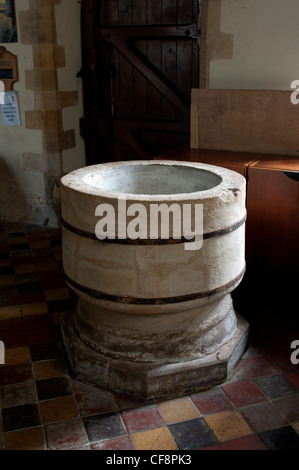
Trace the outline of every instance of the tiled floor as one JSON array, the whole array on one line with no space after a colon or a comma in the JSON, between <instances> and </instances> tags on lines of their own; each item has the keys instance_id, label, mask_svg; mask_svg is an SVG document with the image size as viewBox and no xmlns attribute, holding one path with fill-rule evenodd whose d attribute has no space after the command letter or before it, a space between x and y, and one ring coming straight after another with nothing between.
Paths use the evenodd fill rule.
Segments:
<instances>
[{"instance_id":1,"label":"tiled floor","mask_svg":"<svg viewBox=\"0 0 299 470\"><path fill-rule=\"evenodd\" d=\"M15 450L77 449L96 450L186 450L223 449L236 450L299 449L299 365L292 365L290 343L299 339L298 315L269 320L257 314L251 324L252 337L249 347L230 379L224 384L203 392L172 400L145 404L131 398L99 390L72 380L67 370L59 344L59 327L62 315L73 306L74 300L65 282L61 269L61 235L59 230L13 223L1 223L0 228L0 339L5 345L5 365L0 366L0 400L2 412L0 418L0 449Z\"/></svg>"}]
</instances>

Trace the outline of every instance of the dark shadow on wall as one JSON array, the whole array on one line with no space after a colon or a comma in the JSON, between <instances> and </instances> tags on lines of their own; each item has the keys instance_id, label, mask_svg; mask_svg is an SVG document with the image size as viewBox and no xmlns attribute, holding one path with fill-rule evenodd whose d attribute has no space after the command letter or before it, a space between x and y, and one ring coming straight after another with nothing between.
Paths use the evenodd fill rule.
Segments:
<instances>
[{"instance_id":1,"label":"dark shadow on wall","mask_svg":"<svg viewBox=\"0 0 299 470\"><path fill-rule=\"evenodd\" d=\"M60 218L60 203L59 178L47 175L43 175L45 188L45 197L43 201L39 194L34 195L34 187L32 184L31 195L24 191L21 180L17 176L2 156L0 156L0 218L13 221L32 223L43 225L58 226Z\"/></svg>"}]
</instances>

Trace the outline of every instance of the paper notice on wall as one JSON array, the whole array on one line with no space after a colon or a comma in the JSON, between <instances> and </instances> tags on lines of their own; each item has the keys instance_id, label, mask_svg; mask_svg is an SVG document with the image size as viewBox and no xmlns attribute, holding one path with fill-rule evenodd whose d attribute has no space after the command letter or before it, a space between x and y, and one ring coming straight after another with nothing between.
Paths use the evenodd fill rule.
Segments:
<instances>
[{"instance_id":1,"label":"paper notice on wall","mask_svg":"<svg viewBox=\"0 0 299 470\"><path fill-rule=\"evenodd\" d=\"M2 118L4 127L5 126L20 126L20 121L18 101L16 92L12 91L6 91L4 94L4 104L1 104Z\"/></svg>"},{"instance_id":2,"label":"paper notice on wall","mask_svg":"<svg viewBox=\"0 0 299 470\"><path fill-rule=\"evenodd\" d=\"M3 81L1 79L0 82L0 105L3 104L5 104L5 86Z\"/></svg>"}]
</instances>

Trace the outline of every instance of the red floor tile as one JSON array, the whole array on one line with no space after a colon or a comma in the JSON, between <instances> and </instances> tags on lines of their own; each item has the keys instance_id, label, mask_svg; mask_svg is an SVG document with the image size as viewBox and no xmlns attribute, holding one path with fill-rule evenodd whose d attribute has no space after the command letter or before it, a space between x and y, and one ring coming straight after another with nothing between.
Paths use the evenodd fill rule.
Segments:
<instances>
[{"instance_id":1,"label":"red floor tile","mask_svg":"<svg viewBox=\"0 0 299 470\"><path fill-rule=\"evenodd\" d=\"M79 418L74 420L66 421L50 424L45 426L45 431L48 448L51 450L66 450L85 445L89 443L85 428L82 421Z\"/></svg>"},{"instance_id":2,"label":"red floor tile","mask_svg":"<svg viewBox=\"0 0 299 470\"><path fill-rule=\"evenodd\" d=\"M277 373L277 368L263 356L262 356L250 359L248 359L244 364L244 368L250 378L253 378L261 376L269 375Z\"/></svg>"},{"instance_id":3,"label":"red floor tile","mask_svg":"<svg viewBox=\"0 0 299 470\"><path fill-rule=\"evenodd\" d=\"M263 402L241 408L240 407L240 412L253 429L258 433L266 431L283 426L289 423L285 419L272 404L271 402Z\"/></svg>"},{"instance_id":4,"label":"red floor tile","mask_svg":"<svg viewBox=\"0 0 299 470\"><path fill-rule=\"evenodd\" d=\"M251 334L251 348L234 369L226 383L206 391L185 397L199 414L198 418L191 419L181 405L179 411L180 421L173 423L167 420L156 403L147 404L135 398L100 390L75 381L70 377L59 342L59 324L62 313L71 307L72 300L61 269L61 230L21 224L4 225L0 224L0 307L19 308L20 316L8 320L6 309L0 322L0 339L7 349L26 349L29 357L21 357L21 364L0 366L0 391L2 398L2 408L0 418L0 449L39 448L54 450L132 450L145 447L158 449L166 443L173 449L252 450L298 446L299 398L299 367L290 363L290 340L298 337L298 320L269 322L269 315L250 322ZM181 400L173 400L171 409L175 414ZM236 433L236 423L230 419L239 416L239 427ZM68 402L71 406L68 411L64 407ZM39 421L41 409L43 420ZM224 440L222 432L227 432ZM32 395L37 389L38 395Z\"/></svg>"},{"instance_id":5,"label":"red floor tile","mask_svg":"<svg viewBox=\"0 0 299 470\"><path fill-rule=\"evenodd\" d=\"M57 336L57 331L54 326L51 328L40 329L29 331L27 333L27 344L32 345L37 345L43 343L51 343L57 340L58 334Z\"/></svg>"},{"instance_id":6,"label":"red floor tile","mask_svg":"<svg viewBox=\"0 0 299 470\"><path fill-rule=\"evenodd\" d=\"M198 409L203 415L222 411L233 410L233 405L230 400L221 388L217 388L210 391L194 394L190 397Z\"/></svg>"},{"instance_id":7,"label":"red floor tile","mask_svg":"<svg viewBox=\"0 0 299 470\"><path fill-rule=\"evenodd\" d=\"M263 392L259 388L256 384L249 380L235 383L227 384L222 387L225 392L237 408L238 407L245 406L251 404L258 403L266 400L267 399Z\"/></svg>"},{"instance_id":8,"label":"red floor tile","mask_svg":"<svg viewBox=\"0 0 299 470\"><path fill-rule=\"evenodd\" d=\"M241 438L230 441L225 442L218 445L212 446L201 450L266 450L267 448L263 442L256 436L248 436Z\"/></svg>"},{"instance_id":9,"label":"red floor tile","mask_svg":"<svg viewBox=\"0 0 299 470\"><path fill-rule=\"evenodd\" d=\"M45 314L24 317L23 321L24 323L24 327L26 331L30 331L44 329L48 329L46 328L52 329L53 325L53 319L51 315L47 313L43 313Z\"/></svg>"},{"instance_id":10,"label":"red floor tile","mask_svg":"<svg viewBox=\"0 0 299 470\"><path fill-rule=\"evenodd\" d=\"M28 344L28 336L26 331L22 330L23 331L13 331L5 332L0 334L1 341L3 341L5 345L5 348L12 348L16 347L25 346Z\"/></svg>"},{"instance_id":11,"label":"red floor tile","mask_svg":"<svg viewBox=\"0 0 299 470\"><path fill-rule=\"evenodd\" d=\"M278 353L270 353L265 355L265 356L269 362L273 363L273 364L278 370L282 372L286 372L295 368L291 361L291 349L288 350L290 351L286 351Z\"/></svg>"},{"instance_id":12,"label":"red floor tile","mask_svg":"<svg viewBox=\"0 0 299 470\"><path fill-rule=\"evenodd\" d=\"M299 368L295 368L297 369L293 370L286 374L287 379L294 385L295 385L295 387L299 388Z\"/></svg>"},{"instance_id":13,"label":"red floor tile","mask_svg":"<svg viewBox=\"0 0 299 470\"><path fill-rule=\"evenodd\" d=\"M45 296L43 291L39 291L41 292L29 292L20 294L20 303L22 304L35 303L44 302L45 300Z\"/></svg>"},{"instance_id":14,"label":"red floor tile","mask_svg":"<svg viewBox=\"0 0 299 470\"><path fill-rule=\"evenodd\" d=\"M120 412L125 425L129 433L134 433L140 431L151 429L162 426L165 424L162 418L156 405L147 405L149 406L142 407L138 409Z\"/></svg>"},{"instance_id":15,"label":"red floor tile","mask_svg":"<svg viewBox=\"0 0 299 470\"><path fill-rule=\"evenodd\" d=\"M91 445L91 449L94 450L134 450L135 448L130 437L128 436L124 436L122 437L111 439L109 439L105 441L95 443Z\"/></svg>"}]
</instances>

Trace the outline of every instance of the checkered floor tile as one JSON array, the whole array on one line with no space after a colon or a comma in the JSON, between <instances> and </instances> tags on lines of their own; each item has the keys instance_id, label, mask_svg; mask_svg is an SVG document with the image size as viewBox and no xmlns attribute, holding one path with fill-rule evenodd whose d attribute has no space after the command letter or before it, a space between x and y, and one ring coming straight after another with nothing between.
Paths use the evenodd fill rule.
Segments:
<instances>
[{"instance_id":1,"label":"checkered floor tile","mask_svg":"<svg viewBox=\"0 0 299 470\"><path fill-rule=\"evenodd\" d=\"M75 449L98 450L269 450L299 450L299 366L291 362L291 341L299 339L298 315L270 322L261 318L252 322L250 346L227 382L211 389L188 396L161 402L145 403L130 397L101 390L73 380L68 371L60 345L59 332L62 315L74 306L76 299L65 283L61 263L61 231L57 229L9 222L0 224L0 339L5 345L5 364L0 366L0 450L66 450Z\"/></svg>"}]
</instances>

